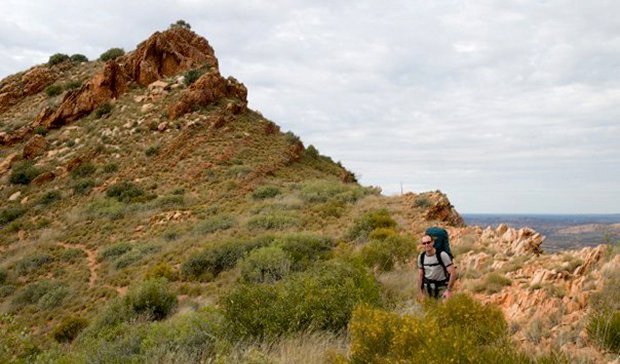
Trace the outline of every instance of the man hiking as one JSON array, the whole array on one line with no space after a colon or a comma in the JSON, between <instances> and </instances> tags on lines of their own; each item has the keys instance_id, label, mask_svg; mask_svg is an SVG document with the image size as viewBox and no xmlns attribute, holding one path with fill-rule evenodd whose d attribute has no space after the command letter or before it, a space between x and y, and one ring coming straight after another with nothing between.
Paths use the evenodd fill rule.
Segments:
<instances>
[{"instance_id":1,"label":"man hiking","mask_svg":"<svg viewBox=\"0 0 620 364\"><path fill-rule=\"evenodd\" d=\"M444 251L440 251L435 248L433 238L429 235L424 235L421 240L424 250L418 257L417 264L419 272L419 283L420 281L419 293L421 297L427 295L436 299L442 298L448 298L452 296L452 292L456 279L456 269L449 254Z\"/></svg>"}]
</instances>

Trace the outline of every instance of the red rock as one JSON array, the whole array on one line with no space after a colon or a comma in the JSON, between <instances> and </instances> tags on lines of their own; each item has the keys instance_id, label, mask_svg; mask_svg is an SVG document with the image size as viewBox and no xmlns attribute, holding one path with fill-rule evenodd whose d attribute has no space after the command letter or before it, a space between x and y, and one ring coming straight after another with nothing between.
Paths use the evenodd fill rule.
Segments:
<instances>
[{"instance_id":1,"label":"red rock","mask_svg":"<svg viewBox=\"0 0 620 364\"><path fill-rule=\"evenodd\" d=\"M16 74L8 77L0 81L0 114L19 101L23 98L38 93L54 82L57 76L45 66L38 66L32 68L25 72Z\"/></svg>"},{"instance_id":2,"label":"red rock","mask_svg":"<svg viewBox=\"0 0 620 364\"><path fill-rule=\"evenodd\" d=\"M39 186L50 181L54 180L56 176L53 172L45 172L37 176L33 181L32 179L32 184Z\"/></svg>"},{"instance_id":3,"label":"red rock","mask_svg":"<svg viewBox=\"0 0 620 364\"><path fill-rule=\"evenodd\" d=\"M47 148L48 144L46 140L43 136L39 135L34 135L26 144L23 149L23 158L28 159L33 159L36 157L44 154Z\"/></svg>"}]
</instances>

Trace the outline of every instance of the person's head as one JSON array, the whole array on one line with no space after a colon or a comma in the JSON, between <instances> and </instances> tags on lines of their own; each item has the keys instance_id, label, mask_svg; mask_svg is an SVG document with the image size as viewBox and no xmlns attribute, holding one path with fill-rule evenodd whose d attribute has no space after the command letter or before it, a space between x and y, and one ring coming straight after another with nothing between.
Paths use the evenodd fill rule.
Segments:
<instances>
[{"instance_id":1,"label":"person's head","mask_svg":"<svg viewBox=\"0 0 620 364\"><path fill-rule=\"evenodd\" d=\"M434 240L432 236L428 235L424 235L421 240L421 243L423 247L426 252L432 252L434 249Z\"/></svg>"}]
</instances>

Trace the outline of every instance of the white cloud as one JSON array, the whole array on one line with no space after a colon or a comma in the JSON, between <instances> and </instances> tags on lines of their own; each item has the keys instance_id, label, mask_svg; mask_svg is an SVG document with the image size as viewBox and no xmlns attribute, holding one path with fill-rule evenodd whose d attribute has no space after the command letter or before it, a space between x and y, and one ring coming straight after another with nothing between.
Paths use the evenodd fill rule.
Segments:
<instances>
[{"instance_id":1,"label":"white cloud","mask_svg":"<svg viewBox=\"0 0 620 364\"><path fill-rule=\"evenodd\" d=\"M0 24L0 77L29 67L56 52L83 53L93 59L109 47L120 46L128 50L152 33L181 18L187 20L199 34L204 35L215 49L224 75L233 75L248 86L250 106L271 119L361 175L363 183L380 185L389 193L400 191L401 181L408 190L442 189L461 212L617 212L620 205L620 149L616 148L620 133L620 23L615 19L620 3L606 1L570 2L560 0L535 2L398 1L394 2L260 1L233 2L223 1L4 1Z\"/></svg>"}]
</instances>

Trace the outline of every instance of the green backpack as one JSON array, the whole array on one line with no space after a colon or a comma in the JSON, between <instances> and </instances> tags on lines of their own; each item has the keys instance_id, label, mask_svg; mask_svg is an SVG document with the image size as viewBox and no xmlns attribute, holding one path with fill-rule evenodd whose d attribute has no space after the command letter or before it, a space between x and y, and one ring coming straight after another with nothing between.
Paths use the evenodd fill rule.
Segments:
<instances>
[{"instance_id":1,"label":"green backpack","mask_svg":"<svg viewBox=\"0 0 620 364\"><path fill-rule=\"evenodd\" d=\"M445 251L449 255L452 260L453 256L450 248L448 232L444 229L440 227L430 227L426 229L425 234L429 235L429 236L433 237L434 241L434 247L439 251Z\"/></svg>"}]
</instances>

